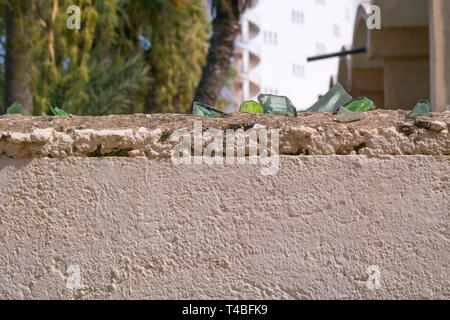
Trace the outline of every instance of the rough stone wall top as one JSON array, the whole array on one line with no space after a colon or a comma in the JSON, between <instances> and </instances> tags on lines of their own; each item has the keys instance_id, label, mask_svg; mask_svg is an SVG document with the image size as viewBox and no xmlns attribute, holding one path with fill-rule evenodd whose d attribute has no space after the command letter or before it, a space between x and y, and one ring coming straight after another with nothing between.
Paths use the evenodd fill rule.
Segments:
<instances>
[{"instance_id":1,"label":"rough stone wall top","mask_svg":"<svg viewBox=\"0 0 450 320\"><path fill-rule=\"evenodd\" d=\"M278 129L280 138L280 155L353 155L358 154L370 156L387 155L450 155L450 112L432 113L432 117L413 120L405 120L406 111L376 110L365 114L365 120L344 124L335 121L335 115L324 113L300 113L297 118L274 115L263 115L235 113L232 117L217 119L200 118L187 115L159 114L147 115L141 114L98 117L79 116L59 117L42 116L34 117L11 115L0 116L0 156L19 158L44 157L64 158L71 156L89 157L108 156L144 156L152 158L169 158L176 142L170 141L169 136L177 129L185 128L193 133L195 121L201 121L203 130L214 128L224 131L228 129Z\"/></svg>"}]
</instances>

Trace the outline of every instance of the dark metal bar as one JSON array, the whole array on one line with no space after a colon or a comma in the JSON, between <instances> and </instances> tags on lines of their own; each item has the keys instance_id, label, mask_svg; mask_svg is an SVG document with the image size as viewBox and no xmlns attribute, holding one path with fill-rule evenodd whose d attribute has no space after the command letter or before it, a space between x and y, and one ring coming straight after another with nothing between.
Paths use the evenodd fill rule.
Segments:
<instances>
[{"instance_id":1,"label":"dark metal bar","mask_svg":"<svg viewBox=\"0 0 450 320\"><path fill-rule=\"evenodd\" d=\"M308 62L320 60L334 57L338 57L350 54L354 54L363 53L367 51L367 48L365 47L358 47L360 48L356 48L348 50L344 50L339 52L328 54L310 57L306 58Z\"/></svg>"}]
</instances>

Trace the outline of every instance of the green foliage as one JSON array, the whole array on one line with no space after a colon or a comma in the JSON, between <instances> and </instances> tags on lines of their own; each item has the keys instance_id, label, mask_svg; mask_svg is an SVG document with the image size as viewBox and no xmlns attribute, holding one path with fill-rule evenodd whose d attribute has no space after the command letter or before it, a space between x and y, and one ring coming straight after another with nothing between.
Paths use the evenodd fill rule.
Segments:
<instances>
[{"instance_id":1,"label":"green foliage","mask_svg":"<svg viewBox=\"0 0 450 320\"><path fill-rule=\"evenodd\" d=\"M149 69L145 64L141 56L137 56L128 61L120 60L113 64L106 62L101 63L93 62L89 65L90 76L87 82L80 78L64 77L54 83L49 91L48 99L51 105L58 105L72 114L95 115L100 115L118 113L124 112L127 105L133 102L133 94L141 90L141 86L147 84L149 81L148 75ZM80 89L72 90L74 84ZM79 95L80 90L84 95Z\"/></svg>"},{"instance_id":2,"label":"green foliage","mask_svg":"<svg viewBox=\"0 0 450 320\"><path fill-rule=\"evenodd\" d=\"M4 67L1 63L0 65L0 113L2 109L3 111L4 95L4 80L5 74L4 76L5 71Z\"/></svg>"},{"instance_id":3,"label":"green foliage","mask_svg":"<svg viewBox=\"0 0 450 320\"><path fill-rule=\"evenodd\" d=\"M151 46L146 53L147 60L151 67L153 79L151 85L154 89L156 105L146 107L156 112L172 112L183 113L188 111L201 75L202 69L205 62L207 49L205 44L208 38L209 30L208 18L205 8L205 2L200 0L187 1L183 0L154 1L146 0L137 0L132 2L128 2L124 9L128 17L133 17L130 28L136 39L141 29L141 35L150 42Z\"/></svg>"},{"instance_id":4,"label":"green foliage","mask_svg":"<svg viewBox=\"0 0 450 320\"><path fill-rule=\"evenodd\" d=\"M65 25L68 16L64 10L73 2L69 0L59 0L58 4L60 9L53 20L52 14L45 15L47 27L35 52L36 60L45 62L35 64L34 74L35 92L35 110L39 113L46 113L50 105L58 105L69 112L82 115L91 114L99 115L124 112L128 102L132 103L139 90L143 91L149 80L148 72L149 68L143 65L143 60L139 58L137 53L129 58L121 56L118 47L118 40L120 36L117 29L119 18L116 8L119 4L118 0L85 1L80 4L82 15L82 30L68 30ZM54 12L54 6L44 5L41 9L47 12ZM52 46L55 53L55 59L48 48ZM43 5L54 1L44 0Z\"/></svg>"},{"instance_id":5,"label":"green foliage","mask_svg":"<svg viewBox=\"0 0 450 320\"><path fill-rule=\"evenodd\" d=\"M3 62L2 64L2 60L4 62L5 57L4 53L5 43L5 34L4 13L4 6L0 5L0 111L3 110L4 96L4 89L5 71L5 67Z\"/></svg>"},{"instance_id":6,"label":"green foliage","mask_svg":"<svg viewBox=\"0 0 450 320\"><path fill-rule=\"evenodd\" d=\"M7 114L22 114L23 110L23 106L20 104L16 102L7 109Z\"/></svg>"},{"instance_id":7,"label":"green foliage","mask_svg":"<svg viewBox=\"0 0 450 320\"><path fill-rule=\"evenodd\" d=\"M135 0L131 1L115 0L35 0L19 1L7 0L0 2L0 37L4 32L4 10L6 5L12 5L17 13L17 18L30 34L31 50L33 57L32 76L32 86L34 109L34 114L44 114L51 111L50 106L57 105L70 113L82 115L88 114L97 115L137 111L168 112L184 112L189 109L205 60L209 25L204 0ZM74 4L81 7L81 30L67 30L66 23L68 16L65 9ZM33 10L24 15L28 3ZM0 96L4 86L0 81ZM0 76L2 76L3 69L0 65Z\"/></svg>"},{"instance_id":8,"label":"green foliage","mask_svg":"<svg viewBox=\"0 0 450 320\"><path fill-rule=\"evenodd\" d=\"M145 63L141 56L136 56L129 60L119 60L105 69L105 66L99 63L95 63L90 66L92 76L86 87L86 91L89 95L91 99L85 107L82 114L90 114L97 115L109 113L119 113L124 112L124 108L132 102L133 93L138 92L141 86L149 83L150 79L148 75L150 69Z\"/></svg>"}]
</instances>

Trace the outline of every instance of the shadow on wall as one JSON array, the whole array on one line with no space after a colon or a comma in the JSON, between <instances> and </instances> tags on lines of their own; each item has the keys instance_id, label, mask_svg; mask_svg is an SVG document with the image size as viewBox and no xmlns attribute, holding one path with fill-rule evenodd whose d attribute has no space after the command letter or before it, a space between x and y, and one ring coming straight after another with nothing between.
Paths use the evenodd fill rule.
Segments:
<instances>
[{"instance_id":1,"label":"shadow on wall","mask_svg":"<svg viewBox=\"0 0 450 320\"><path fill-rule=\"evenodd\" d=\"M19 159L5 158L4 159L0 154L0 157L2 157L2 161L0 161L0 174L5 169L11 167L17 170L20 170L26 167L32 163L33 159L31 158Z\"/></svg>"}]
</instances>

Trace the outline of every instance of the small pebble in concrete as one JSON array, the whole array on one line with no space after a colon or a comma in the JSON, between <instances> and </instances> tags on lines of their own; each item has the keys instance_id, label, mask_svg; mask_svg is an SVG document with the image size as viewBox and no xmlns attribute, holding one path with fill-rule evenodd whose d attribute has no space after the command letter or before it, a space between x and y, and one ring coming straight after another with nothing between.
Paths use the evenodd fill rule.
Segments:
<instances>
[{"instance_id":1,"label":"small pebble in concrete","mask_svg":"<svg viewBox=\"0 0 450 320\"><path fill-rule=\"evenodd\" d=\"M439 121L433 121L428 118L424 117L417 117L414 122L415 127L423 128L427 130L439 132L444 130L447 129L447 124L443 122Z\"/></svg>"},{"instance_id":2,"label":"small pebble in concrete","mask_svg":"<svg viewBox=\"0 0 450 320\"><path fill-rule=\"evenodd\" d=\"M364 120L365 117L363 112L352 112L346 109L347 108L340 107L339 111L335 119L336 122L343 123L348 123L357 121Z\"/></svg>"}]
</instances>

